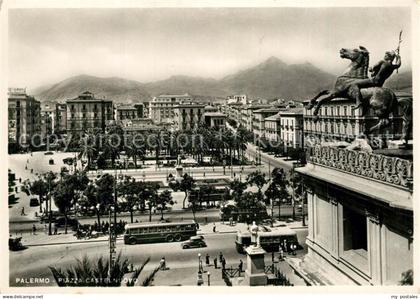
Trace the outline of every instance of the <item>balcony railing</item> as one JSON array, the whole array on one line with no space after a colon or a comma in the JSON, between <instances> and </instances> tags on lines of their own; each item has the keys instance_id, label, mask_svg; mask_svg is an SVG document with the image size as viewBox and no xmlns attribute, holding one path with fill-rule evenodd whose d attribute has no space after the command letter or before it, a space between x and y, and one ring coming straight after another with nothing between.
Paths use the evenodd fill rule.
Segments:
<instances>
[{"instance_id":1,"label":"balcony railing","mask_svg":"<svg viewBox=\"0 0 420 299\"><path fill-rule=\"evenodd\" d=\"M413 162L408 160L403 159L396 157L391 157L383 155L365 152L325 146L308 147L308 161L314 164L320 165L336 169L341 171L350 173L396 186L405 189L412 190L413 182Z\"/></svg>"}]
</instances>

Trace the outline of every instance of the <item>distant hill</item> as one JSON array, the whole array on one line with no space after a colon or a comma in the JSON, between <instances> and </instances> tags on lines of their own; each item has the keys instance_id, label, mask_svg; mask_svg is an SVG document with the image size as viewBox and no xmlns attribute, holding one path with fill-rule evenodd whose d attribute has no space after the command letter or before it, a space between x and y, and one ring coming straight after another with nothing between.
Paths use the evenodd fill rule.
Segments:
<instances>
[{"instance_id":1,"label":"distant hill","mask_svg":"<svg viewBox=\"0 0 420 299\"><path fill-rule=\"evenodd\" d=\"M406 72L395 73L390 77L388 81L387 80L384 86L385 86L397 91L412 92L412 72L410 71L404 71Z\"/></svg>"},{"instance_id":2,"label":"distant hill","mask_svg":"<svg viewBox=\"0 0 420 299\"><path fill-rule=\"evenodd\" d=\"M145 89L143 84L136 81L113 77L109 78L103 78L86 75L81 75L69 78L51 86L50 88L44 89L41 88L41 92L34 95L42 101L62 101L68 99L77 97L81 93L85 91L89 91L99 98L104 97L119 102L125 102L129 103L134 102L144 101L150 98L150 94Z\"/></svg>"},{"instance_id":3,"label":"distant hill","mask_svg":"<svg viewBox=\"0 0 420 299\"><path fill-rule=\"evenodd\" d=\"M247 94L250 99L256 98L271 99L277 98L292 99L300 101L307 99L315 95L322 89L331 88L335 80L335 76L323 71L309 63L288 65L276 57L271 57L262 63L227 76L219 80L207 78L184 76L173 76L165 80L148 83L141 83L136 81L113 77L109 78L103 78L86 75L72 77L53 85L41 87L34 90L34 95L42 101L61 101L74 97L87 90L92 92L98 97L104 97L122 103L128 103L148 101L154 96L161 94L172 94L188 93L194 96L199 100L207 102L234 94ZM401 89L411 88L411 71L393 75L388 84L392 89L397 86Z\"/></svg>"}]
</instances>

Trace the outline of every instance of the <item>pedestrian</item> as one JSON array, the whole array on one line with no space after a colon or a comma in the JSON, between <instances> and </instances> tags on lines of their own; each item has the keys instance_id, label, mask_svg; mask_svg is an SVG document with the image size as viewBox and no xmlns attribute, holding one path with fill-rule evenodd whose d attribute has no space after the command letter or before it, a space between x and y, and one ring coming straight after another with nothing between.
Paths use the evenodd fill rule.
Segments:
<instances>
[{"instance_id":1,"label":"pedestrian","mask_svg":"<svg viewBox=\"0 0 420 299\"><path fill-rule=\"evenodd\" d=\"M233 224L233 217L230 217L229 220L229 225L232 226Z\"/></svg>"},{"instance_id":2,"label":"pedestrian","mask_svg":"<svg viewBox=\"0 0 420 299\"><path fill-rule=\"evenodd\" d=\"M222 252L220 252L219 255L219 260L221 264L224 258Z\"/></svg>"},{"instance_id":3,"label":"pedestrian","mask_svg":"<svg viewBox=\"0 0 420 299\"><path fill-rule=\"evenodd\" d=\"M208 217L206 216L205 216L205 223L206 225L208 221Z\"/></svg>"},{"instance_id":4,"label":"pedestrian","mask_svg":"<svg viewBox=\"0 0 420 299\"><path fill-rule=\"evenodd\" d=\"M163 258L160 260L160 269L162 270L166 270L166 262L165 257L161 257Z\"/></svg>"},{"instance_id":5,"label":"pedestrian","mask_svg":"<svg viewBox=\"0 0 420 299\"><path fill-rule=\"evenodd\" d=\"M214 222L213 224L213 233L217 232L216 231L216 226Z\"/></svg>"},{"instance_id":6,"label":"pedestrian","mask_svg":"<svg viewBox=\"0 0 420 299\"><path fill-rule=\"evenodd\" d=\"M206 266L210 266L210 257L208 253L207 253L205 257L206 265Z\"/></svg>"},{"instance_id":7,"label":"pedestrian","mask_svg":"<svg viewBox=\"0 0 420 299\"><path fill-rule=\"evenodd\" d=\"M57 226L54 226L54 235L57 235L58 231L58 230Z\"/></svg>"},{"instance_id":8,"label":"pedestrian","mask_svg":"<svg viewBox=\"0 0 420 299\"><path fill-rule=\"evenodd\" d=\"M280 245L279 252L279 261L283 261L284 259L284 255L282 247Z\"/></svg>"},{"instance_id":9,"label":"pedestrian","mask_svg":"<svg viewBox=\"0 0 420 299\"><path fill-rule=\"evenodd\" d=\"M32 229L33 235L36 235L36 228L35 224L33 224Z\"/></svg>"},{"instance_id":10,"label":"pedestrian","mask_svg":"<svg viewBox=\"0 0 420 299\"><path fill-rule=\"evenodd\" d=\"M222 269L225 270L226 265L226 261L224 257L223 256L222 265Z\"/></svg>"},{"instance_id":11,"label":"pedestrian","mask_svg":"<svg viewBox=\"0 0 420 299\"><path fill-rule=\"evenodd\" d=\"M215 257L214 260L213 259L215 269L217 269L218 268L217 263L217 257Z\"/></svg>"},{"instance_id":12,"label":"pedestrian","mask_svg":"<svg viewBox=\"0 0 420 299\"><path fill-rule=\"evenodd\" d=\"M240 259L238 267L239 272L239 276L241 274L243 267L243 261Z\"/></svg>"},{"instance_id":13,"label":"pedestrian","mask_svg":"<svg viewBox=\"0 0 420 299\"><path fill-rule=\"evenodd\" d=\"M22 206L21 212L21 216L24 216L25 214L24 206L23 208Z\"/></svg>"}]
</instances>

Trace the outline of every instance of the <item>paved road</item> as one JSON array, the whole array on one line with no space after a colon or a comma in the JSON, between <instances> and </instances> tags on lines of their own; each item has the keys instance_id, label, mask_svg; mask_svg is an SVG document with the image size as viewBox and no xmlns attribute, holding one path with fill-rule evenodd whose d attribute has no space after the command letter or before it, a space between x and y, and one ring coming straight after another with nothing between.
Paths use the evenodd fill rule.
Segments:
<instances>
[{"instance_id":1,"label":"paved road","mask_svg":"<svg viewBox=\"0 0 420 299\"><path fill-rule=\"evenodd\" d=\"M55 245L31 247L25 250L17 252L10 252L10 270L9 281L11 286L36 286L55 285L53 278L47 266L64 267L74 264L74 258L80 258L84 255L91 257L107 256L108 252L107 242L99 242L97 243L88 243L67 245ZM150 270L158 265L161 258L164 256L171 271L177 271L174 276L182 276L182 269L190 267L195 267L197 264L198 252L204 256L208 253L213 258L222 251L228 266L233 265L237 265L241 258L245 263L245 256L237 253L234 245L235 233L229 233L221 234L217 233L205 235L205 239L208 246L207 248L185 250L181 248L179 242L173 243L164 243L129 245L124 245L122 241L117 241L117 252L121 251L122 255L128 258L131 263L138 265L148 257L152 258L145 270ZM304 241L308 231L304 229L297 229L299 243L304 246L304 249L298 252L298 256L305 254L307 249ZM50 279L45 283L33 281L33 283L27 282L31 278ZM167 286L177 282L172 281L167 281ZM271 254L267 254L267 261L271 260Z\"/></svg>"}]
</instances>

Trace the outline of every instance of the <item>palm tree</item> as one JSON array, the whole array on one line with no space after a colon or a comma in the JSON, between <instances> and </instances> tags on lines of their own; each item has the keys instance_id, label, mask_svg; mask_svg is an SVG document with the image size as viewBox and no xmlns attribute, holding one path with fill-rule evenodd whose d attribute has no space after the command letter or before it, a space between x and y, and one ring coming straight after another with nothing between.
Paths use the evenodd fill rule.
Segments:
<instances>
[{"instance_id":1,"label":"palm tree","mask_svg":"<svg viewBox=\"0 0 420 299\"><path fill-rule=\"evenodd\" d=\"M86 158L87 160L87 169L89 169L91 162L94 158L98 152L95 143L96 138L95 135L90 134L80 139L79 146L79 150L78 159Z\"/></svg>"},{"instance_id":2,"label":"palm tree","mask_svg":"<svg viewBox=\"0 0 420 299\"><path fill-rule=\"evenodd\" d=\"M86 255L81 259L76 259L76 263L66 269L57 268L53 266L49 266L50 271L51 271L56 282L59 287L91 287L122 286L125 277L129 272L129 259L122 259L120 252L117 256L111 268L109 264L109 260L103 257L102 256L96 259L89 259ZM127 282L126 286L133 286L135 281L136 281L145 267L149 262L151 258L147 258L137 269L132 272ZM152 270L142 282L142 286L151 286L155 276L159 270L159 266Z\"/></svg>"}]
</instances>

